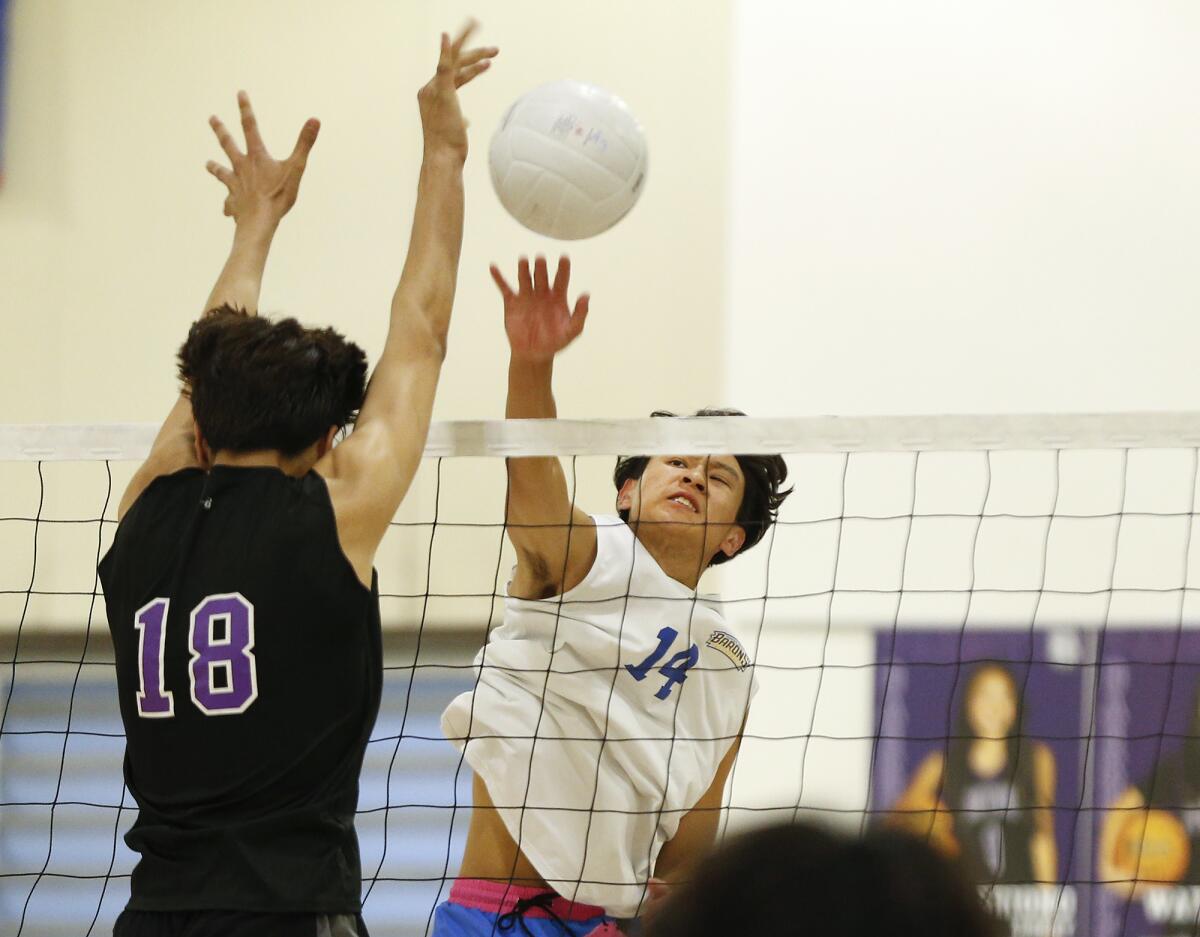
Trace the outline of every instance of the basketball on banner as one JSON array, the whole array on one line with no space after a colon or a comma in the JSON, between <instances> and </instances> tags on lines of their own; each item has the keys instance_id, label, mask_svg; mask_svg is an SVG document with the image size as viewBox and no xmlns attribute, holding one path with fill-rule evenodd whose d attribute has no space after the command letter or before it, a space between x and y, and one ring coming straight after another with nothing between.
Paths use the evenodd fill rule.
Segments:
<instances>
[{"instance_id":1,"label":"basketball on banner","mask_svg":"<svg viewBox=\"0 0 1200 937\"><path fill-rule=\"evenodd\" d=\"M1116 848L1115 864L1119 869L1127 870L1131 879L1153 883L1174 883L1181 880L1189 866L1191 849L1188 833L1177 817L1166 810L1133 811L1122 824Z\"/></svg>"}]
</instances>

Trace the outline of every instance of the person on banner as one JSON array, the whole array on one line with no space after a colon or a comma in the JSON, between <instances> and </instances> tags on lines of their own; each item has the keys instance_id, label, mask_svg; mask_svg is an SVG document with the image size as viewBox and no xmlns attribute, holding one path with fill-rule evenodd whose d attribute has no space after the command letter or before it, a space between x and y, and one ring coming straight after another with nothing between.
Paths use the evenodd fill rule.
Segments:
<instances>
[{"instance_id":1,"label":"person on banner","mask_svg":"<svg viewBox=\"0 0 1200 937\"><path fill-rule=\"evenodd\" d=\"M524 935L616 934L614 920L637 916L654 876L663 888L685 878L715 839L722 799L755 685L751 657L725 620L720 604L697 593L705 569L732 559L762 540L785 498L786 464L781 456L729 455L702 456L683 454L621 458L615 469L616 515L590 515L574 504L562 466L556 458L509 458L506 530L518 558L508 586L504 620L479 653L476 689L453 700L442 717L443 730L474 771L474 808L459 877L435 917L435 937L487 935L521 926ZM561 258L552 284L544 257L532 264L521 258L516 290L492 267L503 301L510 356L507 405L508 418L555 418L552 376L555 357L582 332L590 303L586 294L568 304L569 261Z\"/></svg>"},{"instance_id":2,"label":"person on banner","mask_svg":"<svg viewBox=\"0 0 1200 937\"><path fill-rule=\"evenodd\" d=\"M1022 734L1025 723L1021 696L1013 672L996 662L979 665L967 679L952 734L944 749L932 752L920 762L906 790L893 806L892 821L928 836L945 854L959 858L970 876L979 884L1057 883L1058 865L1053 816L1057 770L1053 754L1045 743L1030 741Z\"/></svg>"},{"instance_id":3,"label":"person on banner","mask_svg":"<svg viewBox=\"0 0 1200 937\"><path fill-rule=\"evenodd\" d=\"M1130 785L1109 806L1103 817L1097 860L1099 880L1122 898L1136 897L1151 901L1151 892L1175 885L1200 885L1200 686L1196 688L1182 745L1161 756L1138 782ZM1193 901L1189 907L1173 909L1166 917L1176 919L1169 934L1200 934L1200 906Z\"/></svg>"},{"instance_id":4,"label":"person on banner","mask_svg":"<svg viewBox=\"0 0 1200 937\"><path fill-rule=\"evenodd\" d=\"M457 90L487 68L496 49L465 49L470 25L454 40L443 34L436 74L417 95L425 146L407 259L392 301L387 341L367 388L365 354L333 329L302 327L294 318L272 322L256 315L263 272L275 230L294 203L320 125L308 120L290 157L275 161L265 147L248 96L239 94L245 152L216 116L210 123L231 165L209 162L209 171L228 188L224 212L235 220L233 248L208 301L178 354L183 390L120 501L118 530L99 569L115 653L117 688L126 737L125 778L139 811L125 841L140 857L132 873L129 902L114 926L117 937L367 937L361 910L362 875L355 821L360 770L380 703L382 672L379 596L373 556L421 461L453 303L463 221L462 171L468 144ZM356 430L336 446L337 433L354 421Z\"/></svg>"}]
</instances>

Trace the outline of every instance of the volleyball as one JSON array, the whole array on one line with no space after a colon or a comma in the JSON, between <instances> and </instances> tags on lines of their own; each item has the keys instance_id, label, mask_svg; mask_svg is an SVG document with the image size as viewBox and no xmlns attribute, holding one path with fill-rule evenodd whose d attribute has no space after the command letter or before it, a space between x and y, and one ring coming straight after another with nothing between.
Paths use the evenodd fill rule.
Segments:
<instances>
[{"instance_id":1,"label":"volleyball","mask_svg":"<svg viewBox=\"0 0 1200 937\"><path fill-rule=\"evenodd\" d=\"M594 236L612 227L632 209L641 194L647 169L647 147L643 130L624 101L604 89L578 81L564 80L541 85L522 96L509 108L492 139L489 151L491 181L504 208L521 224L539 234L571 241Z\"/></svg>"},{"instance_id":2,"label":"volleyball","mask_svg":"<svg viewBox=\"0 0 1200 937\"><path fill-rule=\"evenodd\" d=\"M1128 871L1131 877L1139 881L1157 883L1173 883L1182 878L1190 863L1190 841L1187 831L1176 816L1164 810L1133 811L1122 823L1116 846L1115 864L1120 868Z\"/></svg>"}]
</instances>

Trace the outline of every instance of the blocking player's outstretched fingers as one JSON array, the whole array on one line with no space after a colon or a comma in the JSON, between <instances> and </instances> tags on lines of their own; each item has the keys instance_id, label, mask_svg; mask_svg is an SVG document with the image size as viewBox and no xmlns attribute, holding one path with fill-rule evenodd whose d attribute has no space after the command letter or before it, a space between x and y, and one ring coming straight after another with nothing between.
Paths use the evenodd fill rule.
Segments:
<instances>
[{"instance_id":1,"label":"blocking player's outstretched fingers","mask_svg":"<svg viewBox=\"0 0 1200 937\"><path fill-rule=\"evenodd\" d=\"M550 284L546 259L542 255L536 258L532 272L527 258L520 258L518 266L518 289L514 291L497 266L491 264L490 271L504 301L505 327L513 359L533 363L548 361L574 341L583 331L589 310L590 296L586 293L579 295L572 310L569 302L570 260L565 255L560 258L553 283Z\"/></svg>"},{"instance_id":2,"label":"blocking player's outstretched fingers","mask_svg":"<svg viewBox=\"0 0 1200 937\"><path fill-rule=\"evenodd\" d=\"M444 149L465 158L467 150L466 122L462 115L456 91L488 69L499 50L493 46L464 49L465 44L477 25L472 19L452 41L447 33L441 34L441 45L438 64L434 75L418 94L426 151Z\"/></svg>"},{"instance_id":3,"label":"blocking player's outstretched fingers","mask_svg":"<svg viewBox=\"0 0 1200 937\"><path fill-rule=\"evenodd\" d=\"M292 152L285 160L276 160L269 154L260 134L256 118L247 93L241 90L237 96L246 152L240 150L231 132L217 116L211 116L209 122L229 162L228 167L210 159L205 168L226 187L228 191L223 212L239 223L245 220L279 221L295 204L301 179L306 167L308 156L318 136L320 124L316 118L309 118L302 127Z\"/></svg>"}]
</instances>

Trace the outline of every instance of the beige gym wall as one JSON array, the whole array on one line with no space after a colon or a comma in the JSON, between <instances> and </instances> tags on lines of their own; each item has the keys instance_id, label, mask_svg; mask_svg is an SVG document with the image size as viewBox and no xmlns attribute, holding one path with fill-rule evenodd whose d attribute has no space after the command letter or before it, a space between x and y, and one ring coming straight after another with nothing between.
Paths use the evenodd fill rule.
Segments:
<instances>
[{"instance_id":1,"label":"beige gym wall","mask_svg":"<svg viewBox=\"0 0 1200 937\"><path fill-rule=\"evenodd\" d=\"M454 30L472 11L483 24L478 39L503 49L493 71L463 91L463 107L472 125L472 152L467 170L468 217L450 354L435 414L440 419L500 417L507 350L488 262L511 268L521 252L557 252L560 246L527 233L504 214L491 190L485 162L489 134L512 98L542 81L566 76L589 80L623 95L643 123L651 144L648 185L637 209L613 232L570 248L578 285L594 292L588 335L562 361L557 389L563 413L579 416L635 416L655 407L711 403L720 390L728 107L729 2L667 3L506 0L502 3L360 0L338 5L312 0L188 3L181 0L14 0L5 187L0 192L0 298L6 339L0 347L0 422L150 421L161 416L175 392L172 356L224 259L233 225L220 213L223 189L203 171L205 160L221 155L205 121L212 112L235 124L237 88L251 91L269 147L286 154L305 116L324 120L298 205L280 230L263 292L263 310L339 326L375 355L384 337L388 305L404 254L421 146L414 93L433 71L439 30Z\"/></svg>"},{"instance_id":2,"label":"beige gym wall","mask_svg":"<svg viewBox=\"0 0 1200 937\"><path fill-rule=\"evenodd\" d=\"M224 260L233 228L220 212L225 190L203 170L206 159L222 157L206 121L213 112L236 128L236 90L250 91L268 147L286 155L304 118L314 114L324 122L296 206L277 236L262 295L262 311L338 326L375 357L383 343L390 300L406 249L421 150L415 91L433 74L440 30L453 31L472 13L482 22L477 40L503 50L493 69L462 92L473 147L466 171L467 221L450 349L435 410L435 419L501 418L508 351L489 261L514 272L518 254L571 252L577 289L593 292L587 335L560 360L556 388L563 416L632 418L659 407L686 409L721 402L731 2L642 2L417 2L413 0L265 0L192 3L181 0L15 0L12 9L5 187L0 192L0 423L159 421L175 398L174 355ZM565 77L590 81L622 94L645 127L650 146L649 177L640 204L614 231L585 242L562 244L535 237L505 215L491 189L486 158L490 134L513 98L544 81ZM484 592L496 574L500 529L455 531L440 526L431 590ZM496 462L449 461L444 465L439 522L497 523L503 512L503 468ZM95 531L42 525L35 588L88 592L96 556ZM44 517L94 517L104 499L104 471L46 467ZM384 592L425 592L427 530L409 530L386 545L378 561ZM24 613L19 593L0 603L0 620L79 626L88 609L77 599L39 595ZM5 590L28 589L32 568L29 531L11 524L0 536ZM3 470L4 515L33 513L41 487L33 464ZM400 518L428 522L434 515L435 465L426 463ZM610 508L609 459L582 470L581 502L594 511ZM425 610L426 619L459 625L487 619L487 607L448 600ZM385 619L412 622L421 602L385 601ZM130 466L115 467L117 494Z\"/></svg>"},{"instance_id":3,"label":"beige gym wall","mask_svg":"<svg viewBox=\"0 0 1200 937\"><path fill-rule=\"evenodd\" d=\"M1200 5L1191 0L970 0L855 0L741 0L733 12L727 394L760 416L1195 410L1200 403L1195 363L1200 309L1200 135L1195 90L1200 84ZM812 598L738 607L748 634L759 635L760 688L739 760L735 802L760 807L836 808L856 830L868 796L873 736L881 730L875 700L875 628L1077 627L1124 620L1173 628L1196 621L1194 606L1181 616L1179 585L1200 583L1200 568L1187 565L1189 527L1122 528L1118 550L1103 536L1075 544L1058 524L1042 579L1025 578L1038 602L1024 606L1014 594L972 594L964 609L951 596L915 595L924 587L946 589L966 564L972 590L1003 579L1010 590L1039 548L1012 541L1004 517L981 523L969 544L932 520L912 541L894 541L887 524L795 525L805 516L901 515L932 495L948 511L1003 510L1030 514L1053 479L1057 507L1101 502L1114 511L1139 510L1115 453L1036 464L1032 455L960 458L923 454L920 477L909 454L855 455L843 478L841 456L793 459L799 489L772 544L729 566L725 595L809 593ZM1157 512L1193 511L1194 453L1134 452L1129 477L1153 476ZM1104 596L1106 605L1065 607L1053 584L1075 580L1101 542L1114 552L1101 560L1111 583L1143 583L1162 570L1161 591ZM1071 660L1072 634L1059 632L1059 660Z\"/></svg>"}]
</instances>

